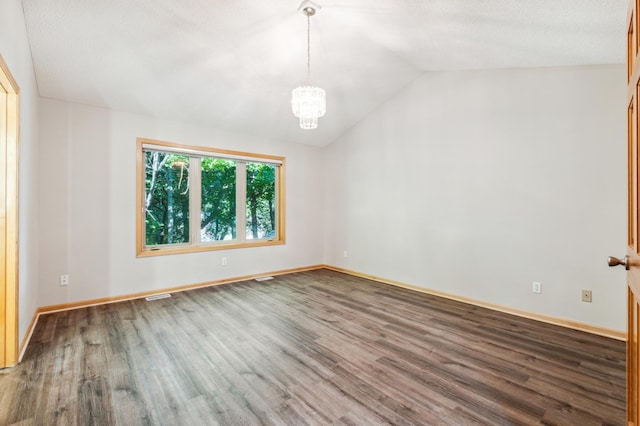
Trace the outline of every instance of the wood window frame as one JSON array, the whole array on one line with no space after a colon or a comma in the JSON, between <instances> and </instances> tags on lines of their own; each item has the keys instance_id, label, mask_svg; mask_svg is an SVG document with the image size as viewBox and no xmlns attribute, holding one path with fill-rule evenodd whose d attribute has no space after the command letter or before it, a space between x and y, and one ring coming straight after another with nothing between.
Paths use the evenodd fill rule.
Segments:
<instances>
[{"instance_id":1,"label":"wood window frame","mask_svg":"<svg viewBox=\"0 0 640 426\"><path fill-rule=\"evenodd\" d=\"M259 154L175 143L144 138L137 138L136 168L137 172L136 197L136 257L145 257L242 248L282 245L286 243L285 232L285 157ZM198 155L222 158L241 158L258 162L267 160L271 160L279 164L276 170L276 175L277 235L272 239L242 240L227 242L177 244L150 247L145 245L145 207L144 203L145 181L144 146L148 145L165 148L177 153L182 152L187 155L191 153L201 153ZM199 211L199 196L197 200L190 199L192 211ZM239 179L236 185L243 185L243 181ZM244 199L237 203L244 206ZM200 193L198 188L195 192Z\"/></svg>"}]
</instances>

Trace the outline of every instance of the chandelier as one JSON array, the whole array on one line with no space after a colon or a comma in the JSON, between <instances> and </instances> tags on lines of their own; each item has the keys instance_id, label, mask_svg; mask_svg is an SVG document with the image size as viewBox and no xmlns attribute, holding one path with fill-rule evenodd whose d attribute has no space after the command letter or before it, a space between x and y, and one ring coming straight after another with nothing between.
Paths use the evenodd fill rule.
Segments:
<instances>
[{"instance_id":1,"label":"chandelier","mask_svg":"<svg viewBox=\"0 0 640 426\"><path fill-rule=\"evenodd\" d=\"M307 17L307 77L306 84L298 87L292 91L292 97L291 101L293 114L299 118L300 127L303 129L315 129L318 125L318 118L324 116L326 109L326 96L325 92L322 88L310 85L310 17L316 13L315 8L307 6L302 11Z\"/></svg>"}]
</instances>

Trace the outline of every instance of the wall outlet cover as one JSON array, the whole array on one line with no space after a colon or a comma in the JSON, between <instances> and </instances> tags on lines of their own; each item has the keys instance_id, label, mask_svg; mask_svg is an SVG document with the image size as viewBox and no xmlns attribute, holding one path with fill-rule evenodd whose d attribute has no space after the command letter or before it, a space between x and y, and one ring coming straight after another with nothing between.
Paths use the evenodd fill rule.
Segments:
<instances>
[{"instance_id":1,"label":"wall outlet cover","mask_svg":"<svg viewBox=\"0 0 640 426\"><path fill-rule=\"evenodd\" d=\"M535 280L532 284L532 292L538 294L542 293L541 292L541 282L536 282Z\"/></svg>"}]
</instances>

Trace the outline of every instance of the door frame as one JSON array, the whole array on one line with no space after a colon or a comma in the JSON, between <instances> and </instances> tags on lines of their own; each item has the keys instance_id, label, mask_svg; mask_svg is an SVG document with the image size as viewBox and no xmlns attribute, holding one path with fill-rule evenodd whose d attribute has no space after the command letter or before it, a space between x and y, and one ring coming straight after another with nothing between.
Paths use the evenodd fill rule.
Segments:
<instances>
[{"instance_id":1,"label":"door frame","mask_svg":"<svg viewBox=\"0 0 640 426\"><path fill-rule=\"evenodd\" d=\"M0 166L4 166L5 172L0 174L0 331L0 368L15 366L18 362L18 272L18 204L19 118L19 86L11 74L5 61L0 54Z\"/></svg>"}]
</instances>

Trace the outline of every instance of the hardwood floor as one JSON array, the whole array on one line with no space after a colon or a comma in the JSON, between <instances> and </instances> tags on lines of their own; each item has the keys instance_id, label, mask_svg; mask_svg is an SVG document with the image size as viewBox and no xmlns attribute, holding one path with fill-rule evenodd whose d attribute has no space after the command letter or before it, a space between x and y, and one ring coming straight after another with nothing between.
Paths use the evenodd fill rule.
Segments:
<instances>
[{"instance_id":1,"label":"hardwood floor","mask_svg":"<svg viewBox=\"0 0 640 426\"><path fill-rule=\"evenodd\" d=\"M458 425L475 424L498 425L624 425L625 343L324 270L282 275L261 283L251 281L177 293L171 298L153 301L135 300L44 315L40 318L23 362L15 368L0 370L0 425L96 425L313 424L372 425L383 424Z\"/></svg>"}]
</instances>

